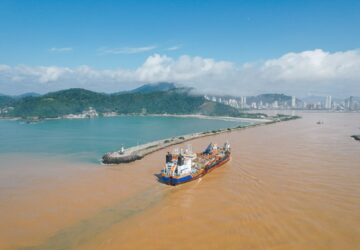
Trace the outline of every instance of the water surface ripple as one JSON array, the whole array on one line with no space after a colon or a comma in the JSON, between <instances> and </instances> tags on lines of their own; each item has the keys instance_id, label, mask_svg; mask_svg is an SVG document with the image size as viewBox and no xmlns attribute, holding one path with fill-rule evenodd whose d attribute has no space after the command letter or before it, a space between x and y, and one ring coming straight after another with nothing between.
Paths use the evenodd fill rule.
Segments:
<instances>
[{"instance_id":1,"label":"water surface ripple","mask_svg":"<svg viewBox=\"0 0 360 250\"><path fill-rule=\"evenodd\" d=\"M193 148L200 151L210 140L220 142L228 139L232 146L232 158L229 163L196 181L175 187L160 184L156 176L162 167L166 150L159 151L146 157L142 160L120 167L89 168L86 164L82 165L55 161L50 173L42 160L38 162L14 163L9 156L0 176L0 183L7 183L5 188L0 188L0 214L5 215L0 226L0 248L52 249L137 249L141 248L158 249L360 249L360 143L349 137L360 132L360 118L359 114L325 113L303 113L303 119L247 129L192 141ZM31 166L31 171L16 172L17 165ZM321 125L315 124L319 119L325 122ZM8 177L13 180L10 186Z\"/></svg>"}]
</instances>

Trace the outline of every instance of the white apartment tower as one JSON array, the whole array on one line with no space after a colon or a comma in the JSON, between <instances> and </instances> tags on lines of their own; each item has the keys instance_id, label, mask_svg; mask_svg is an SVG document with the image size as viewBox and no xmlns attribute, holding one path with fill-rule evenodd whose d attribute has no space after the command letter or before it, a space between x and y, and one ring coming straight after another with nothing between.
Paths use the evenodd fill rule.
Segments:
<instances>
[{"instance_id":1,"label":"white apartment tower","mask_svg":"<svg viewBox=\"0 0 360 250\"><path fill-rule=\"evenodd\" d=\"M273 108L278 108L278 101L274 101L272 105Z\"/></svg>"},{"instance_id":2,"label":"white apartment tower","mask_svg":"<svg viewBox=\"0 0 360 250\"><path fill-rule=\"evenodd\" d=\"M330 96L326 96L325 103L325 109L331 109L332 107L332 97Z\"/></svg>"},{"instance_id":3,"label":"white apartment tower","mask_svg":"<svg viewBox=\"0 0 360 250\"><path fill-rule=\"evenodd\" d=\"M247 106L246 101L246 96L241 96L240 104L241 108L245 108Z\"/></svg>"},{"instance_id":4,"label":"white apartment tower","mask_svg":"<svg viewBox=\"0 0 360 250\"><path fill-rule=\"evenodd\" d=\"M291 105L292 108L296 108L296 97L294 96L292 96Z\"/></svg>"}]
</instances>

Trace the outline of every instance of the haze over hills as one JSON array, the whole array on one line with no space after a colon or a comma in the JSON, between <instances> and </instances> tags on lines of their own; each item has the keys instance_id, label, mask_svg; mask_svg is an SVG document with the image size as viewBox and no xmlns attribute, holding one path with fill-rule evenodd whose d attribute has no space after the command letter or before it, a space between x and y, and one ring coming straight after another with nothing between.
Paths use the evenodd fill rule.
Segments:
<instances>
[{"instance_id":1,"label":"haze over hills","mask_svg":"<svg viewBox=\"0 0 360 250\"><path fill-rule=\"evenodd\" d=\"M36 97L41 96L41 94L33 92L27 92L29 93L25 93L20 95L12 96L12 97L16 99L20 99L26 97Z\"/></svg>"},{"instance_id":2,"label":"haze over hills","mask_svg":"<svg viewBox=\"0 0 360 250\"><path fill-rule=\"evenodd\" d=\"M143 85L139 87L129 91L131 93L149 93L163 91L168 91L177 88L175 84L174 83L164 82L159 82L161 83L147 84Z\"/></svg>"}]
</instances>

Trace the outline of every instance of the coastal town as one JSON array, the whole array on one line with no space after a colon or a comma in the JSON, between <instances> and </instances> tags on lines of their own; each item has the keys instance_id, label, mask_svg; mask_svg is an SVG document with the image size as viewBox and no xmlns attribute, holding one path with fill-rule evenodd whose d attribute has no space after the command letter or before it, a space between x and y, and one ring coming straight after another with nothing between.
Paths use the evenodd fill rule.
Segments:
<instances>
[{"instance_id":1,"label":"coastal town","mask_svg":"<svg viewBox=\"0 0 360 250\"><path fill-rule=\"evenodd\" d=\"M281 94L263 94L265 95L251 96L242 96L238 97L205 95L204 97L209 100L231 106L235 108L253 110L285 110L289 109L296 110L312 110L335 111L360 111L360 97L351 96L347 98L342 99L338 98L334 98L330 95L322 96L317 96L305 98L298 98L295 96L289 96Z\"/></svg>"}]
</instances>

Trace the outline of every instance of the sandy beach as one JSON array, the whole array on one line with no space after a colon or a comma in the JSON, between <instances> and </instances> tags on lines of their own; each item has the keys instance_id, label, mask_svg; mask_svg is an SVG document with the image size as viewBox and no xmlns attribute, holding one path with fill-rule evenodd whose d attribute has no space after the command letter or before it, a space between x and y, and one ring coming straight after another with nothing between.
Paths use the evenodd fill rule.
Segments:
<instances>
[{"instance_id":1,"label":"sandy beach","mask_svg":"<svg viewBox=\"0 0 360 250\"><path fill-rule=\"evenodd\" d=\"M141 160L119 166L100 166L82 163L74 163L61 159L35 158L9 156L1 158L0 189L0 249L216 249L360 249L360 167L359 143L349 136L359 132L360 118L358 114L326 113L304 113L301 119L278 123L220 134L191 141L194 151L200 151L211 141L221 143L226 140L230 141L233 150L231 162L199 180L175 187L159 184L157 175L162 168L167 148L146 156ZM317 125L317 120L322 120L325 124Z\"/></svg>"}]
</instances>

